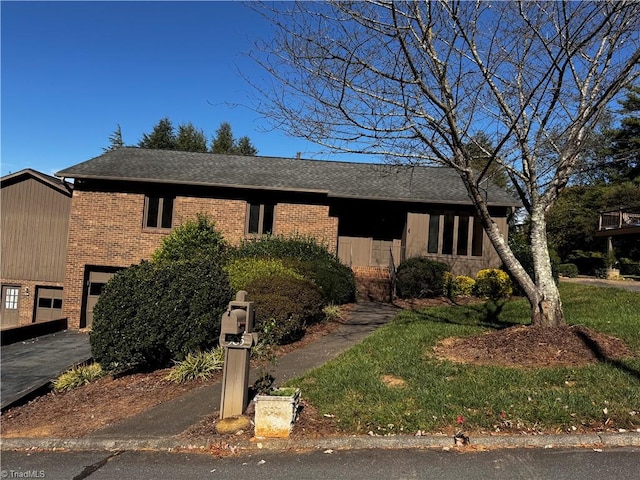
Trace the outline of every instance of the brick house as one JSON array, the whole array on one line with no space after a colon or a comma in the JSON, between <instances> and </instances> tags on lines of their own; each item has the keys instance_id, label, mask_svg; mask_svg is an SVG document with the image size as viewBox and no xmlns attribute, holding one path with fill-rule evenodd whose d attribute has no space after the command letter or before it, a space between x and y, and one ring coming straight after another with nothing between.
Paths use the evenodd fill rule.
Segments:
<instances>
[{"instance_id":1,"label":"brick house","mask_svg":"<svg viewBox=\"0 0 640 480\"><path fill-rule=\"evenodd\" d=\"M91 325L92 311L102 286L115 271L149 258L172 228L200 212L212 218L225 239L235 244L249 236L264 234L311 236L323 242L361 277L388 277L389 266L412 256L427 255L450 264L455 274L475 274L479 269L499 266L500 262L474 214L464 186L454 170L440 167L394 167L386 165L307 160L273 157L257 157L128 148L118 149L58 172L56 176L75 179L68 238L68 259L65 277L65 313L72 328ZM506 238L508 217L517 203L508 193L490 185L487 194L492 213Z\"/></svg>"},{"instance_id":2,"label":"brick house","mask_svg":"<svg viewBox=\"0 0 640 480\"><path fill-rule=\"evenodd\" d=\"M39 323L62 318L63 286L66 258L67 234L72 197L71 185L61 180L30 169L26 169L0 178L0 235L1 239L0 270L1 295L0 314L0 324L3 329Z\"/></svg>"}]
</instances>

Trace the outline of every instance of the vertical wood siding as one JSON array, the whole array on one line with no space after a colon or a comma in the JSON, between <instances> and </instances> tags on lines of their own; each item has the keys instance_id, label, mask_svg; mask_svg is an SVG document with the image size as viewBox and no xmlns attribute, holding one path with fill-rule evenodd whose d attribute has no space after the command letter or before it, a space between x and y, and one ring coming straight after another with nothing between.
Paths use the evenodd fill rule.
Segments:
<instances>
[{"instance_id":1,"label":"vertical wood siding","mask_svg":"<svg viewBox=\"0 0 640 480\"><path fill-rule=\"evenodd\" d=\"M62 282L64 278L66 255L66 247L71 201L70 197L34 179L28 179L2 188L0 201L1 209L1 263L0 268L3 278L13 278L54 282Z\"/></svg>"}]
</instances>

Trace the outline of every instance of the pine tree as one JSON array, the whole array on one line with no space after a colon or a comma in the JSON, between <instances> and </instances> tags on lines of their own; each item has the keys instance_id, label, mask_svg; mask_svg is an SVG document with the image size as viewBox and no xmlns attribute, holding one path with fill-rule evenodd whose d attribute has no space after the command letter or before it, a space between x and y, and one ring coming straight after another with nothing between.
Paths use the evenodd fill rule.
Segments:
<instances>
[{"instance_id":1,"label":"pine tree","mask_svg":"<svg viewBox=\"0 0 640 480\"><path fill-rule=\"evenodd\" d=\"M116 130L108 138L109 142L109 146L103 148L103 152L108 152L120 148L124 146L124 141L123 143L121 128L120 124L117 124Z\"/></svg>"},{"instance_id":2,"label":"pine tree","mask_svg":"<svg viewBox=\"0 0 640 480\"><path fill-rule=\"evenodd\" d=\"M207 152L207 140L205 134L201 129L197 129L191 122L179 125L175 149L180 151L203 152Z\"/></svg>"},{"instance_id":3,"label":"pine tree","mask_svg":"<svg viewBox=\"0 0 640 480\"><path fill-rule=\"evenodd\" d=\"M169 118L165 117L160 120L154 127L152 132L149 134L144 134L138 145L141 148L156 149L163 149L176 150L176 138L173 126Z\"/></svg>"}]
</instances>

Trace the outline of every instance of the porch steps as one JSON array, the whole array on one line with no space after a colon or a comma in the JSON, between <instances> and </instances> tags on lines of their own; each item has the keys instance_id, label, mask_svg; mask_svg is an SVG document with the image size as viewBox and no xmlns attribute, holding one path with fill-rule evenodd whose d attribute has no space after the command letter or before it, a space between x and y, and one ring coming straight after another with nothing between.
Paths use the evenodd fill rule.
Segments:
<instances>
[{"instance_id":1,"label":"porch steps","mask_svg":"<svg viewBox=\"0 0 640 480\"><path fill-rule=\"evenodd\" d=\"M390 303L392 300L392 291L390 274L388 268L376 267L355 267L354 265L353 269L355 276L357 292L357 301L369 301L385 303Z\"/></svg>"}]
</instances>

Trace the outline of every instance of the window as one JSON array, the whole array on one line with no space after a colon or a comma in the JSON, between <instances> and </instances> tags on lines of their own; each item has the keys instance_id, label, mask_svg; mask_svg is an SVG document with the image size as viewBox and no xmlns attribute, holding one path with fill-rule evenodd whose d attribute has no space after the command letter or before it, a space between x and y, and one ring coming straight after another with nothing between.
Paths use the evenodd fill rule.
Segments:
<instances>
[{"instance_id":1,"label":"window","mask_svg":"<svg viewBox=\"0 0 640 480\"><path fill-rule=\"evenodd\" d=\"M274 204L264 204L252 203L248 205L248 210L247 233L252 234L273 234L274 218L274 212L275 208Z\"/></svg>"},{"instance_id":2,"label":"window","mask_svg":"<svg viewBox=\"0 0 640 480\"><path fill-rule=\"evenodd\" d=\"M473 222L472 245L472 256L482 256L483 252L483 241L484 231L482 225L478 216L474 214Z\"/></svg>"},{"instance_id":3,"label":"window","mask_svg":"<svg viewBox=\"0 0 640 480\"><path fill-rule=\"evenodd\" d=\"M18 309L18 305L19 287L7 287L5 290L5 310L14 310Z\"/></svg>"},{"instance_id":4,"label":"window","mask_svg":"<svg viewBox=\"0 0 640 480\"><path fill-rule=\"evenodd\" d=\"M458 218L458 232L456 254L466 256L468 249L468 241L469 219L469 215L461 214Z\"/></svg>"},{"instance_id":5,"label":"window","mask_svg":"<svg viewBox=\"0 0 640 480\"><path fill-rule=\"evenodd\" d=\"M145 196L145 203L144 222L143 224L145 228L166 229L170 229L172 225L172 221L173 205L174 201L173 197Z\"/></svg>"},{"instance_id":6,"label":"window","mask_svg":"<svg viewBox=\"0 0 640 480\"><path fill-rule=\"evenodd\" d=\"M438 254L439 230L440 215L430 215L429 220L428 245L428 253Z\"/></svg>"},{"instance_id":7,"label":"window","mask_svg":"<svg viewBox=\"0 0 640 480\"><path fill-rule=\"evenodd\" d=\"M443 235L442 254L453 254L454 223L455 217L454 212L445 212L444 218Z\"/></svg>"}]
</instances>

